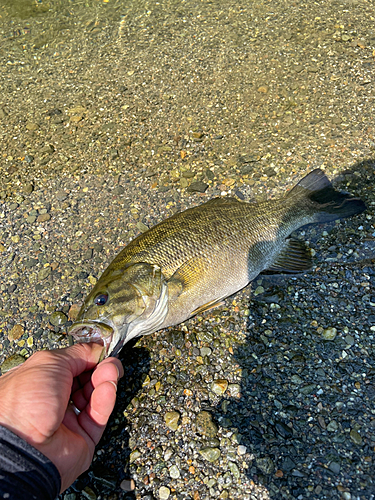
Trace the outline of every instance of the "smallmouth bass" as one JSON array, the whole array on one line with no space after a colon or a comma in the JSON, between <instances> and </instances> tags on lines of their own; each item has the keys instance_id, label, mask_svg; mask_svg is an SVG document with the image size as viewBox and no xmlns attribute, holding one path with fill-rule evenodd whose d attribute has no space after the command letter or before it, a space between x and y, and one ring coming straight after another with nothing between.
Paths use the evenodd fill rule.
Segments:
<instances>
[{"instance_id":1,"label":"smallmouth bass","mask_svg":"<svg viewBox=\"0 0 375 500\"><path fill-rule=\"evenodd\" d=\"M288 238L293 231L307 224L325 222L358 214L367 208L362 200L334 189L330 181L320 169L316 169L306 176L282 198L255 203L246 203L233 198L215 198L201 205L176 214L153 227L133 240L117 255L104 272L83 304L77 318L68 333L80 342L98 342L104 345L104 356L116 356L125 343L137 336L150 334L156 331L182 322L198 313L219 305L223 299L243 288L263 271L286 272L299 272L311 268L311 257L303 241Z\"/></svg>"}]
</instances>

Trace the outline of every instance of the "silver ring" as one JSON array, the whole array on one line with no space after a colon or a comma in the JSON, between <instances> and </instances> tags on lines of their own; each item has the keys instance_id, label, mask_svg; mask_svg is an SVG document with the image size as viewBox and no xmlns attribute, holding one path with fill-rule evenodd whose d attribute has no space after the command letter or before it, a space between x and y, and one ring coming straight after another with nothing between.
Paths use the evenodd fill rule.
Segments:
<instances>
[{"instance_id":1,"label":"silver ring","mask_svg":"<svg viewBox=\"0 0 375 500\"><path fill-rule=\"evenodd\" d=\"M74 401L70 401L70 404L75 414L78 415L81 413L81 410L78 409L73 402Z\"/></svg>"}]
</instances>

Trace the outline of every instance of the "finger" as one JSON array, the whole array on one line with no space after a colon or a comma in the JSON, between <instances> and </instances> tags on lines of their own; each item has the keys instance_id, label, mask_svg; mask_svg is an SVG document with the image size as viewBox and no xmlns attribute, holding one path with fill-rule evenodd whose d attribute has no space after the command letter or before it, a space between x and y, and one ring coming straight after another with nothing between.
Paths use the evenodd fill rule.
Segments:
<instances>
[{"instance_id":1,"label":"finger","mask_svg":"<svg viewBox=\"0 0 375 500\"><path fill-rule=\"evenodd\" d=\"M69 365L73 377L76 377L85 371L92 370L97 365L104 346L94 343L82 343L63 349L59 349L50 352L55 356L58 356L65 360Z\"/></svg>"},{"instance_id":2,"label":"finger","mask_svg":"<svg viewBox=\"0 0 375 500\"><path fill-rule=\"evenodd\" d=\"M99 441L104 431L106 425L115 405L116 397L116 391L117 389L116 384L111 381L107 381L96 387L92 393L90 402L82 413L78 417L80 423L83 429L90 437L95 444L96 445Z\"/></svg>"},{"instance_id":3,"label":"finger","mask_svg":"<svg viewBox=\"0 0 375 500\"><path fill-rule=\"evenodd\" d=\"M119 378L122 378L124 375L124 369L121 361L120 360L120 359L113 357L109 357L104 360L97 366L99 366L106 363L114 363L117 367L119 371Z\"/></svg>"},{"instance_id":4,"label":"finger","mask_svg":"<svg viewBox=\"0 0 375 500\"><path fill-rule=\"evenodd\" d=\"M71 395L71 399L76 407L81 411L83 411L86 407L89 402L93 388L91 388L91 391L88 398L86 396L83 389L80 389Z\"/></svg>"},{"instance_id":5,"label":"finger","mask_svg":"<svg viewBox=\"0 0 375 500\"><path fill-rule=\"evenodd\" d=\"M92 384L94 388L99 386L101 384L106 381L112 381L117 384L120 375L118 366L113 362L109 362L105 363L103 362L98 365L94 371L91 378Z\"/></svg>"},{"instance_id":6,"label":"finger","mask_svg":"<svg viewBox=\"0 0 375 500\"><path fill-rule=\"evenodd\" d=\"M92 374L92 370L85 372L78 376L77 378L81 388L89 381L90 381Z\"/></svg>"}]
</instances>

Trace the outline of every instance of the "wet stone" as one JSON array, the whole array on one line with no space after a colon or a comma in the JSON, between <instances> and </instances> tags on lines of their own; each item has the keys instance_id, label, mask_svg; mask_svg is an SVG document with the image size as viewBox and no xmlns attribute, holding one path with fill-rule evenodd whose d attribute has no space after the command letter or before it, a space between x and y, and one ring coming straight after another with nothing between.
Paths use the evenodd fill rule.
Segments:
<instances>
[{"instance_id":1,"label":"wet stone","mask_svg":"<svg viewBox=\"0 0 375 500\"><path fill-rule=\"evenodd\" d=\"M327 431L332 432L333 432L337 431L339 427L337 422L334 420L333 420L329 422L327 426Z\"/></svg>"},{"instance_id":2,"label":"wet stone","mask_svg":"<svg viewBox=\"0 0 375 500\"><path fill-rule=\"evenodd\" d=\"M26 127L27 130L32 131L36 131L39 127L39 125L37 123L33 122L27 122Z\"/></svg>"},{"instance_id":3,"label":"wet stone","mask_svg":"<svg viewBox=\"0 0 375 500\"><path fill-rule=\"evenodd\" d=\"M141 452L137 449L132 452L131 453L129 459L130 464L131 464L135 461L141 456Z\"/></svg>"},{"instance_id":4,"label":"wet stone","mask_svg":"<svg viewBox=\"0 0 375 500\"><path fill-rule=\"evenodd\" d=\"M260 458L256 459L256 464L259 469L265 474L271 474L274 469L274 464L271 458L269 457L262 457L264 458Z\"/></svg>"},{"instance_id":5,"label":"wet stone","mask_svg":"<svg viewBox=\"0 0 375 500\"><path fill-rule=\"evenodd\" d=\"M199 341L208 343L212 341L213 337L212 333L207 331L199 331L201 332L197 332L197 337Z\"/></svg>"},{"instance_id":6,"label":"wet stone","mask_svg":"<svg viewBox=\"0 0 375 500\"><path fill-rule=\"evenodd\" d=\"M219 379L212 382L211 389L213 392L219 396L221 396L224 394L228 387L228 381L223 379Z\"/></svg>"},{"instance_id":7,"label":"wet stone","mask_svg":"<svg viewBox=\"0 0 375 500\"><path fill-rule=\"evenodd\" d=\"M167 412L164 417L164 419L166 426L170 429L174 431L176 430L178 426L178 422L180 418L180 414L176 411L170 411L172 412Z\"/></svg>"},{"instance_id":8,"label":"wet stone","mask_svg":"<svg viewBox=\"0 0 375 500\"><path fill-rule=\"evenodd\" d=\"M217 425L212 421L212 416L209 412L205 411L201 411L201 412L197 414L196 419L197 432L202 435L208 437L214 437L217 435L218 429Z\"/></svg>"},{"instance_id":9,"label":"wet stone","mask_svg":"<svg viewBox=\"0 0 375 500\"><path fill-rule=\"evenodd\" d=\"M180 477L180 472L177 466L178 465L174 465L169 468L169 473L171 478L176 479Z\"/></svg>"},{"instance_id":10,"label":"wet stone","mask_svg":"<svg viewBox=\"0 0 375 500\"><path fill-rule=\"evenodd\" d=\"M198 451L202 456L203 458L212 463L216 461L220 457L221 453L219 449L217 448L205 447Z\"/></svg>"},{"instance_id":11,"label":"wet stone","mask_svg":"<svg viewBox=\"0 0 375 500\"><path fill-rule=\"evenodd\" d=\"M93 490L88 486L87 486L82 490L81 494L82 493L83 498L90 500L96 500L97 498L97 496Z\"/></svg>"},{"instance_id":12,"label":"wet stone","mask_svg":"<svg viewBox=\"0 0 375 500\"><path fill-rule=\"evenodd\" d=\"M241 386L238 384L229 384L228 389L232 397L237 397L240 395L241 391Z\"/></svg>"},{"instance_id":13,"label":"wet stone","mask_svg":"<svg viewBox=\"0 0 375 500\"><path fill-rule=\"evenodd\" d=\"M167 500L169 498L170 494L170 489L168 487L162 486L159 490L159 499L162 500Z\"/></svg>"},{"instance_id":14,"label":"wet stone","mask_svg":"<svg viewBox=\"0 0 375 500\"><path fill-rule=\"evenodd\" d=\"M333 473L338 474L340 473L340 464L337 462L333 461L329 464L329 468Z\"/></svg>"},{"instance_id":15,"label":"wet stone","mask_svg":"<svg viewBox=\"0 0 375 500\"><path fill-rule=\"evenodd\" d=\"M231 461L229 461L228 464L230 470L235 478L238 479L240 476L240 472L238 467L236 463Z\"/></svg>"},{"instance_id":16,"label":"wet stone","mask_svg":"<svg viewBox=\"0 0 375 500\"><path fill-rule=\"evenodd\" d=\"M67 321L68 319L66 315L62 312L61 311L57 311L53 313L52 313L49 320L52 325L55 326L60 326L64 325Z\"/></svg>"},{"instance_id":17,"label":"wet stone","mask_svg":"<svg viewBox=\"0 0 375 500\"><path fill-rule=\"evenodd\" d=\"M332 328L328 328L323 331L322 333L322 337L326 340L334 340L336 337L337 333L337 329L333 327Z\"/></svg>"},{"instance_id":18,"label":"wet stone","mask_svg":"<svg viewBox=\"0 0 375 500\"><path fill-rule=\"evenodd\" d=\"M256 296L260 294L264 293L265 290L264 289L262 286L258 286L255 290L253 294L255 295L253 296Z\"/></svg>"},{"instance_id":19,"label":"wet stone","mask_svg":"<svg viewBox=\"0 0 375 500\"><path fill-rule=\"evenodd\" d=\"M38 272L38 281L41 281L47 278L51 273L51 267L49 266L45 268L44 268Z\"/></svg>"},{"instance_id":20,"label":"wet stone","mask_svg":"<svg viewBox=\"0 0 375 500\"><path fill-rule=\"evenodd\" d=\"M187 191L191 192L195 192L204 193L207 189L208 188L208 184L207 184L202 181L196 181L191 184L187 190Z\"/></svg>"},{"instance_id":21,"label":"wet stone","mask_svg":"<svg viewBox=\"0 0 375 500\"><path fill-rule=\"evenodd\" d=\"M0 367L1 369L1 373L3 374L15 367L18 366L23 363L27 359L22 356L18 354L13 354L4 360Z\"/></svg>"},{"instance_id":22,"label":"wet stone","mask_svg":"<svg viewBox=\"0 0 375 500\"><path fill-rule=\"evenodd\" d=\"M238 455L242 456L242 455L246 454L247 449L246 446L242 445L240 445L237 447L237 451Z\"/></svg>"},{"instance_id":23,"label":"wet stone","mask_svg":"<svg viewBox=\"0 0 375 500\"><path fill-rule=\"evenodd\" d=\"M55 195L56 199L59 201L64 201L68 197L68 193L62 190L59 190Z\"/></svg>"},{"instance_id":24,"label":"wet stone","mask_svg":"<svg viewBox=\"0 0 375 500\"><path fill-rule=\"evenodd\" d=\"M136 224L137 229L143 233L147 231L148 231L149 228L145 224L140 221Z\"/></svg>"},{"instance_id":25,"label":"wet stone","mask_svg":"<svg viewBox=\"0 0 375 500\"><path fill-rule=\"evenodd\" d=\"M358 445L361 445L362 443L362 438L356 429L352 429L350 432L350 437L353 442Z\"/></svg>"},{"instance_id":26,"label":"wet stone","mask_svg":"<svg viewBox=\"0 0 375 500\"><path fill-rule=\"evenodd\" d=\"M121 482L120 487L123 491L133 491L135 488L135 483L133 479L125 479Z\"/></svg>"},{"instance_id":27,"label":"wet stone","mask_svg":"<svg viewBox=\"0 0 375 500\"><path fill-rule=\"evenodd\" d=\"M28 183L24 185L22 191L27 195L31 194L33 192L34 188L34 187L32 183Z\"/></svg>"},{"instance_id":28,"label":"wet stone","mask_svg":"<svg viewBox=\"0 0 375 500\"><path fill-rule=\"evenodd\" d=\"M50 214L46 213L44 214L42 214L37 217L37 221L38 223L43 222L49 221L51 218Z\"/></svg>"},{"instance_id":29,"label":"wet stone","mask_svg":"<svg viewBox=\"0 0 375 500\"><path fill-rule=\"evenodd\" d=\"M18 340L24 333L24 329L22 325L18 324L15 324L11 330L8 335L8 339L11 341Z\"/></svg>"},{"instance_id":30,"label":"wet stone","mask_svg":"<svg viewBox=\"0 0 375 500\"><path fill-rule=\"evenodd\" d=\"M303 381L300 376L296 375L293 375L291 378L291 382L294 384L298 385L302 384Z\"/></svg>"}]
</instances>

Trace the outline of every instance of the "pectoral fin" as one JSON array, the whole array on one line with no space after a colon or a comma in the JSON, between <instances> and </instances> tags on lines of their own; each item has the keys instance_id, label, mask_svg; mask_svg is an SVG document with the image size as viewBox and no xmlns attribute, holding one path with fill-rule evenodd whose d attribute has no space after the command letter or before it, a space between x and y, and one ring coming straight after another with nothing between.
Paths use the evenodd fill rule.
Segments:
<instances>
[{"instance_id":1,"label":"pectoral fin","mask_svg":"<svg viewBox=\"0 0 375 500\"><path fill-rule=\"evenodd\" d=\"M176 287L178 283L181 288L181 291L193 286L202 279L202 275L205 271L205 264L202 257L195 257L187 261L182 264L171 277L168 281L168 283L174 283Z\"/></svg>"}]
</instances>

